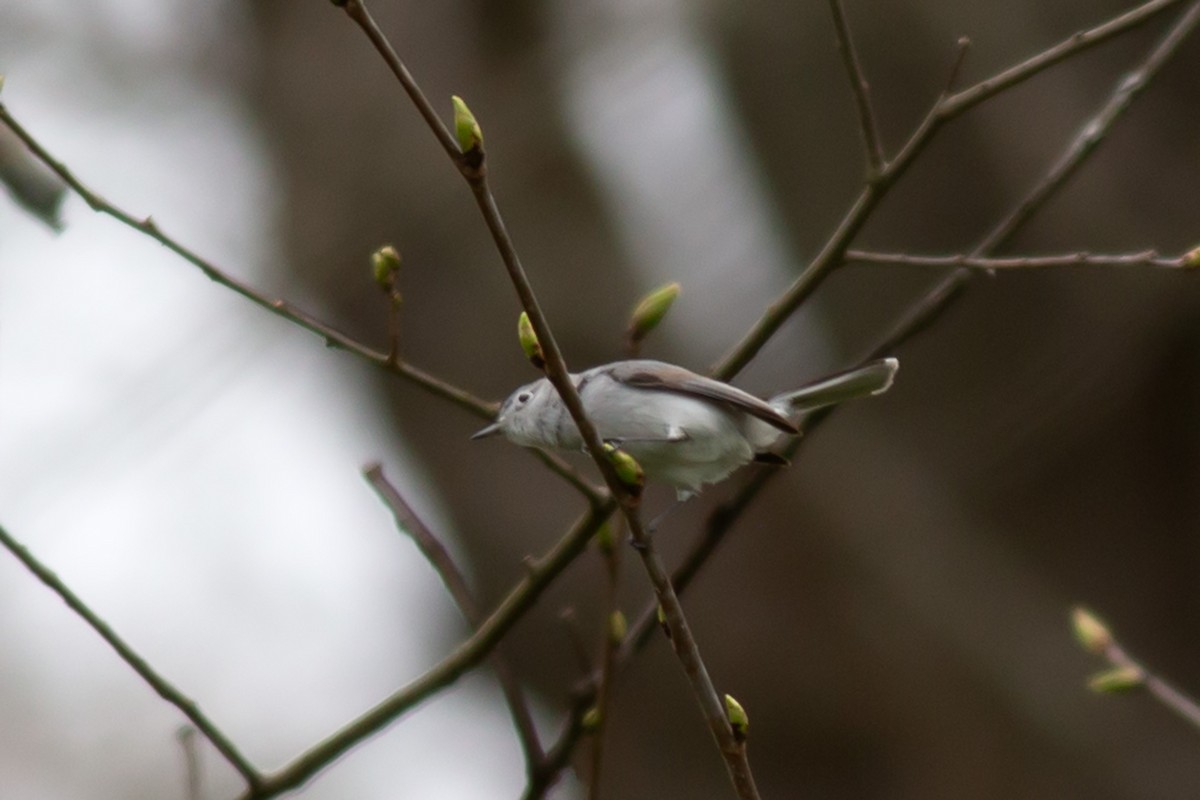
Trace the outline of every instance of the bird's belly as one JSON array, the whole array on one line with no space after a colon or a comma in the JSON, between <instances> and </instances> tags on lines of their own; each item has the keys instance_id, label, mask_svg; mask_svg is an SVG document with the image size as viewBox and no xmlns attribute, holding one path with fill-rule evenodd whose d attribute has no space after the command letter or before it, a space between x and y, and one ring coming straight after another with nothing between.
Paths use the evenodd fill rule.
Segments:
<instances>
[{"instance_id":1,"label":"bird's belly","mask_svg":"<svg viewBox=\"0 0 1200 800\"><path fill-rule=\"evenodd\" d=\"M648 479L691 491L698 491L702 485L719 481L754 457L754 450L743 434L736 418L719 406L680 395L654 393L652 402L643 409L628 409L619 419L599 421L601 435L617 442L622 449L638 461Z\"/></svg>"}]
</instances>

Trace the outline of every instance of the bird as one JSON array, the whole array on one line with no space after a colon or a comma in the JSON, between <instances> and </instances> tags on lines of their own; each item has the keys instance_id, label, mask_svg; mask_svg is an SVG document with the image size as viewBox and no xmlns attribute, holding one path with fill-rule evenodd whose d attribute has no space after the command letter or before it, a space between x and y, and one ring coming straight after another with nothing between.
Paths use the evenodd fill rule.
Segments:
<instances>
[{"instance_id":1,"label":"bird","mask_svg":"<svg viewBox=\"0 0 1200 800\"><path fill-rule=\"evenodd\" d=\"M673 364L649 359L630 359L597 366L569 377L601 439L635 458L647 479L673 487L680 502L693 497L706 485L716 484L750 461L784 466L788 461L770 450L785 437L799 435L798 419L805 413L856 398L880 394L889 390L899 366L896 358L883 358L827 376L766 400L726 383ZM502 403L494 422L473 434L472 440L501 434L513 444L539 449L584 450L582 438L553 384L545 377L517 388Z\"/></svg>"}]
</instances>

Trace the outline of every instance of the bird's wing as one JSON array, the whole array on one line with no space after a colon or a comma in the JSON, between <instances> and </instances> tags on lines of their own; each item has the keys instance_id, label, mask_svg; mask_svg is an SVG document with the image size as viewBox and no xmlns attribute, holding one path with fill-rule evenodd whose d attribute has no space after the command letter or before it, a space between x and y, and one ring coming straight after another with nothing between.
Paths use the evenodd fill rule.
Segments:
<instances>
[{"instance_id":1,"label":"bird's wing","mask_svg":"<svg viewBox=\"0 0 1200 800\"><path fill-rule=\"evenodd\" d=\"M638 360L613 365L611 372L613 379L632 387L673 392L726 404L757 418L789 434L796 434L800 431L793 423L764 400L728 384L699 375L681 367L660 362Z\"/></svg>"}]
</instances>

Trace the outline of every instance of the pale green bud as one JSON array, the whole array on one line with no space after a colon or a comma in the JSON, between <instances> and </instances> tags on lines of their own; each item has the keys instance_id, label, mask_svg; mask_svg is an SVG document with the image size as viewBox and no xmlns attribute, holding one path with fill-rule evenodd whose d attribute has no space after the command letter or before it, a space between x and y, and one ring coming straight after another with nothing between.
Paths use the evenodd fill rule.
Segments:
<instances>
[{"instance_id":1,"label":"pale green bud","mask_svg":"<svg viewBox=\"0 0 1200 800\"><path fill-rule=\"evenodd\" d=\"M626 334L628 340L632 343L638 343L661 322L678 296L682 286L676 282L672 282L656 289L645 296L637 305L631 314L630 321Z\"/></svg>"},{"instance_id":2,"label":"pale green bud","mask_svg":"<svg viewBox=\"0 0 1200 800\"><path fill-rule=\"evenodd\" d=\"M625 616L619 609L613 611L609 618L609 635L610 639L614 644L618 644L622 643L627 635L628 629L627 621Z\"/></svg>"},{"instance_id":3,"label":"pale green bud","mask_svg":"<svg viewBox=\"0 0 1200 800\"><path fill-rule=\"evenodd\" d=\"M641 466L633 457L609 443L604 444L605 451L614 467L618 477L625 485L638 492L644 487L645 477Z\"/></svg>"},{"instance_id":4,"label":"pale green bud","mask_svg":"<svg viewBox=\"0 0 1200 800\"><path fill-rule=\"evenodd\" d=\"M745 741L747 737L749 724L748 716L742 705L731 695L725 693L724 698L726 711L735 739L740 742Z\"/></svg>"},{"instance_id":5,"label":"pale green bud","mask_svg":"<svg viewBox=\"0 0 1200 800\"><path fill-rule=\"evenodd\" d=\"M600 711L596 706L591 706L584 714L581 719L581 725L584 730L590 732L595 730L599 727L602 718Z\"/></svg>"},{"instance_id":6,"label":"pale green bud","mask_svg":"<svg viewBox=\"0 0 1200 800\"><path fill-rule=\"evenodd\" d=\"M527 313L523 311L519 316L518 325L518 332L521 348L531 363L538 369L544 369L546 363L542 349Z\"/></svg>"},{"instance_id":7,"label":"pale green bud","mask_svg":"<svg viewBox=\"0 0 1200 800\"><path fill-rule=\"evenodd\" d=\"M391 291L395 284L396 277L400 268L402 259L398 251L391 244L377 249L371 256L374 278L378 285L385 291Z\"/></svg>"},{"instance_id":8,"label":"pale green bud","mask_svg":"<svg viewBox=\"0 0 1200 800\"><path fill-rule=\"evenodd\" d=\"M1079 606L1072 609L1072 624L1075 636L1086 651L1102 655L1114 641L1108 627L1086 608Z\"/></svg>"},{"instance_id":9,"label":"pale green bud","mask_svg":"<svg viewBox=\"0 0 1200 800\"><path fill-rule=\"evenodd\" d=\"M1130 665L1128 666L1118 667L1098 673L1089 679L1088 685L1091 690L1098 693L1109 694L1126 692L1142 686L1145 680L1145 672L1137 666Z\"/></svg>"},{"instance_id":10,"label":"pale green bud","mask_svg":"<svg viewBox=\"0 0 1200 800\"><path fill-rule=\"evenodd\" d=\"M465 154L482 149L483 143L483 136L479 125L469 108L459 96L451 96L454 113L454 125L456 137L461 151Z\"/></svg>"}]
</instances>

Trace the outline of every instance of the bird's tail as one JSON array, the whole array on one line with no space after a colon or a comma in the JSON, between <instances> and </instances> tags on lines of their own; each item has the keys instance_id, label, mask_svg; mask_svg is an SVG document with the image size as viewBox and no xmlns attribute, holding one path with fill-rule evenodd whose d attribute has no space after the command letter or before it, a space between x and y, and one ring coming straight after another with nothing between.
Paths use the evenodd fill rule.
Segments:
<instances>
[{"instance_id":1,"label":"bird's tail","mask_svg":"<svg viewBox=\"0 0 1200 800\"><path fill-rule=\"evenodd\" d=\"M890 388L898 368L898 360L894 358L884 358L831 375L792 391L773 397L770 401L771 405L787 415L807 412L823 407L837 404L860 397L881 394Z\"/></svg>"}]
</instances>

